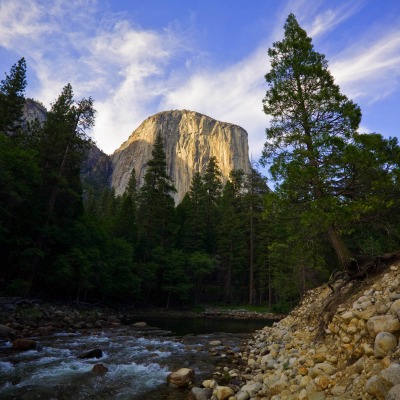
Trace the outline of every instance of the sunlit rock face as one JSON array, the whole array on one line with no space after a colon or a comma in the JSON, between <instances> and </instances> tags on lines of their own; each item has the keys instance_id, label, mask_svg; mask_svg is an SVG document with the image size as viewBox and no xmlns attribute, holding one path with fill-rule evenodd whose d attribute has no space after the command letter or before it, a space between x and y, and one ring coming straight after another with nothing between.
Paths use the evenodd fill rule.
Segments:
<instances>
[{"instance_id":1,"label":"sunlit rock face","mask_svg":"<svg viewBox=\"0 0 400 400\"><path fill-rule=\"evenodd\" d=\"M193 175L197 172L203 174L210 158L216 156L225 182L228 178L232 169L241 169L248 173L251 167L249 160L248 147L248 134L244 129L236 125L218 121L200 113L184 110L174 110L159 113L147 118L115 152L111 157L112 162L111 183L117 195L122 195L128 183L133 168L135 169L138 187L142 186L147 163L150 158L154 142L158 132L163 136L167 163L167 170L177 190L175 200L178 204L189 189Z\"/></svg>"}]
</instances>

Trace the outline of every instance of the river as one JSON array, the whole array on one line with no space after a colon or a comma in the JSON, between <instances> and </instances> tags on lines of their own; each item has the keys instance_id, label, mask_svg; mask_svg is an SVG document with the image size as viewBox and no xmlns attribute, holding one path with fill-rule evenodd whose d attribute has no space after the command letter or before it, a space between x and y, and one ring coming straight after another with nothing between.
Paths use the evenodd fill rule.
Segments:
<instances>
[{"instance_id":1,"label":"river","mask_svg":"<svg viewBox=\"0 0 400 400\"><path fill-rule=\"evenodd\" d=\"M252 332L273 322L264 320L239 320L195 318L176 319L168 318L141 317L148 325L159 328L147 328L141 329L130 325L104 329L72 333L60 332L51 336L34 338L38 344L37 349L23 352L13 351L10 342L0 342L0 399L13 400L19 399L24 400L42 399L51 400L109 399L128 400L179 400L187 399L187 391L168 387L165 380L170 372L182 367L194 368L196 376L196 384L200 385L203 379L210 378L216 366L229 364L229 356L240 350L240 346L247 340ZM79 359L78 356L92 349L102 349L103 356L98 359ZM96 374L92 372L93 365L102 363L109 370L104 374ZM220 340L222 344L211 349L209 343L214 340Z\"/></svg>"}]
</instances>

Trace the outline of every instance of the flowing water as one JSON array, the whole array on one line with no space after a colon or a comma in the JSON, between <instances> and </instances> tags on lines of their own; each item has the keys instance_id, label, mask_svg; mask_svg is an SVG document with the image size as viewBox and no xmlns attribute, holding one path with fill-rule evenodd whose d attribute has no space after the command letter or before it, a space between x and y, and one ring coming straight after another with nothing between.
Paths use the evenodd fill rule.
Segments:
<instances>
[{"instance_id":1,"label":"flowing water","mask_svg":"<svg viewBox=\"0 0 400 400\"><path fill-rule=\"evenodd\" d=\"M187 398L187 390L171 388L166 384L167 375L172 371L182 367L193 368L196 374L196 383L200 384L202 380L211 377L216 365L225 359L210 355L209 341L218 339L222 341L219 351L223 354L227 345L233 351L239 351L241 345L254 330L270 324L269 321L240 321L201 319L154 319L146 318L146 322L161 329L140 329L128 326L76 333L60 333L47 337L37 337L38 349L22 352L13 351L10 342L0 343L0 399L14 400L53 399L77 400L81 399L156 400L178 400ZM99 359L79 359L78 356L92 349L101 349L104 355ZM107 367L109 372L101 375L92 372L93 365L100 363Z\"/></svg>"}]
</instances>

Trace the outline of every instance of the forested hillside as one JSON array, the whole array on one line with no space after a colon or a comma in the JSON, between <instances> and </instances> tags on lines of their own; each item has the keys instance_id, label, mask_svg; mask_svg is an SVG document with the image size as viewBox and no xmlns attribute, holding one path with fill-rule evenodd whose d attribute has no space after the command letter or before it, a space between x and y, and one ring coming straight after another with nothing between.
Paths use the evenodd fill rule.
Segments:
<instances>
[{"instance_id":1,"label":"forested hillside","mask_svg":"<svg viewBox=\"0 0 400 400\"><path fill-rule=\"evenodd\" d=\"M364 259L400 249L400 149L396 138L387 139L377 133L361 134L358 129L361 118L361 109L341 93L328 69L326 58L314 50L311 40L298 24L294 15L289 15L285 25L285 37L270 48L271 70L266 74L267 90L263 103L265 113L272 117L261 161L270 170L270 182L254 167L249 175L240 170L232 171L228 182L223 186L217 158L211 158L203 175L195 174L190 189L180 204L176 206L173 199L174 184L167 173L167 163L162 136L157 137L141 188L137 190L134 170L124 195L116 196L112 189L101 189L81 184L80 172L91 142L86 132L95 124L95 110L92 98L75 100L71 85L66 85L49 110L46 121L25 123L23 119L26 83L26 66L24 58L13 65L0 86L0 294L6 296L28 296L69 301L186 307L215 303L264 305L274 311L285 311L295 305L309 288L328 280L333 270L362 268Z\"/></svg>"}]
</instances>

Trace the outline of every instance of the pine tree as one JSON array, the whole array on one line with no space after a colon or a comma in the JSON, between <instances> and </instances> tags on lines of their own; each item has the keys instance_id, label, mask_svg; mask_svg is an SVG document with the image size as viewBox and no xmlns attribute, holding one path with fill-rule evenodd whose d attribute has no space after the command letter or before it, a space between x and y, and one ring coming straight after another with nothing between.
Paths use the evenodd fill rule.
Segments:
<instances>
[{"instance_id":1,"label":"pine tree","mask_svg":"<svg viewBox=\"0 0 400 400\"><path fill-rule=\"evenodd\" d=\"M219 220L218 209L218 205L221 197L222 189L222 174L218 164L217 158L214 156L209 159L207 164L205 173L202 177L203 187L205 198L204 203L205 209L204 220L206 227L205 237L206 245L206 250L209 254L214 255L216 254L216 248L217 228Z\"/></svg>"},{"instance_id":2,"label":"pine tree","mask_svg":"<svg viewBox=\"0 0 400 400\"><path fill-rule=\"evenodd\" d=\"M294 15L290 14L284 26L285 31L283 40L275 43L268 53L271 58L271 70L265 76L269 87L264 100L264 112L272 116L270 127L266 130L267 140L265 144L262 159L263 164L272 161L271 172L275 180L282 181L280 188L293 203L302 204L317 210L317 215L312 215L328 234L331 243L342 266L347 265L352 256L340 233L341 229L334 217L333 209L339 207L340 199L336 198L333 190L343 166L341 161L346 144L354 137L361 118L361 109L341 93L328 69L327 61L323 55L314 51L311 40L299 25Z\"/></svg>"},{"instance_id":3,"label":"pine tree","mask_svg":"<svg viewBox=\"0 0 400 400\"><path fill-rule=\"evenodd\" d=\"M64 231L65 227L74 223L83 213L82 189L80 178L80 170L90 144L86 131L94 125L95 112L91 98L81 100L75 103L72 87L69 83L63 89L60 95L52 106L39 133L37 148L40 155L40 161L42 173L42 187L40 193L40 205L43 209L43 219L37 235L37 248L46 253L50 262L55 253L59 254L63 251ZM32 261L29 281L33 284L37 275L37 270L41 257L35 256ZM48 248L51 241L53 249Z\"/></svg>"},{"instance_id":4,"label":"pine tree","mask_svg":"<svg viewBox=\"0 0 400 400\"><path fill-rule=\"evenodd\" d=\"M139 249L143 261L145 262L151 259L152 251L158 246L165 248L170 245L173 237L175 204L172 195L176 190L167 172L166 156L162 137L159 133L156 138L152 152L152 157L148 163L144 179L144 183L139 192L138 218L139 236Z\"/></svg>"},{"instance_id":5,"label":"pine tree","mask_svg":"<svg viewBox=\"0 0 400 400\"><path fill-rule=\"evenodd\" d=\"M18 63L13 65L8 76L6 73L6 78L0 82L0 132L8 135L13 134L21 127L23 112L23 108L25 104L25 99L24 95L26 86L26 63L24 58L21 58Z\"/></svg>"},{"instance_id":6,"label":"pine tree","mask_svg":"<svg viewBox=\"0 0 400 400\"><path fill-rule=\"evenodd\" d=\"M205 218L206 220L206 193L202 178L198 172L193 175L189 192L185 196L181 203L177 207L177 215L181 215L181 219L180 223L181 227L178 237L178 240L185 252L189 253L199 251L201 252L206 250L206 232L207 228Z\"/></svg>"},{"instance_id":7,"label":"pine tree","mask_svg":"<svg viewBox=\"0 0 400 400\"><path fill-rule=\"evenodd\" d=\"M266 183L266 179L253 167L250 173L247 174L244 183L245 193L243 197L244 218L246 222L245 226L248 246L249 283L249 304L254 304L256 294L255 279L256 269L261 268L256 261L260 258L259 254L262 250L262 246L260 245L262 224L262 215L264 208L264 195L269 191Z\"/></svg>"},{"instance_id":8,"label":"pine tree","mask_svg":"<svg viewBox=\"0 0 400 400\"><path fill-rule=\"evenodd\" d=\"M220 269L222 274L222 278L224 297L224 301L228 303L232 302L234 298L234 287L239 292L238 283L243 281L241 278L246 265L246 242L244 232L244 224L243 211L241 204L240 185L237 179L234 185L229 179L224 187L218 210L220 217L217 230L218 235L217 239L218 249L218 255L220 262Z\"/></svg>"}]
</instances>

